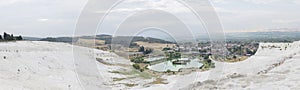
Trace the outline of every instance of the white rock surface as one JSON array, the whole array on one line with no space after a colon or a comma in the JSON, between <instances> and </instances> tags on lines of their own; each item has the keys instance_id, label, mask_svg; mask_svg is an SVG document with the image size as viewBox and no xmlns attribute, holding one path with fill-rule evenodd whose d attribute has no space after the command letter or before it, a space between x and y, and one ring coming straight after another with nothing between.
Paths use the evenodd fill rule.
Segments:
<instances>
[{"instance_id":1,"label":"white rock surface","mask_svg":"<svg viewBox=\"0 0 300 90\"><path fill-rule=\"evenodd\" d=\"M194 90L203 89L238 89L236 90L245 89L260 89L264 90L269 89L287 89L298 90L300 86L300 52L300 42L288 43L261 43L256 55L255 55L244 61L233 63L228 63L216 62L216 68L205 72L196 72L186 75L163 76L168 82L168 84L164 84L145 86L140 86L152 81L139 78L121 81L124 83L141 83L141 85L134 87L127 87L123 85L112 82L113 78L121 78L128 77L123 75L114 73L108 73L111 71L123 69L127 69L120 66L115 66L105 65L97 62L95 58L101 58L108 63L129 65L130 64L129 60L123 59L112 53L102 51L83 47L75 46L63 43L42 42L36 41L20 41L16 42L0 42L0 89L3 90L73 90L92 89L128 89L139 90L143 89L148 90L161 90L196 89ZM90 63L96 63L94 68ZM277 48L270 48L268 48L273 46Z\"/></svg>"},{"instance_id":2,"label":"white rock surface","mask_svg":"<svg viewBox=\"0 0 300 90\"><path fill-rule=\"evenodd\" d=\"M113 67L97 63L96 58L101 58L108 61L112 62L125 63L129 64L129 61L116 56L117 55L113 54L99 50L76 46L73 47L72 45L64 43L43 42L37 41L20 41L16 42L0 42L0 90L80 90L89 88L96 89L100 88L103 89L107 89L110 87L102 85L103 83L111 81L111 77L117 76L107 71L117 69L120 67ZM95 72L100 76L90 76L86 73L82 73L76 68L81 68L88 72L93 72L87 68L93 66L89 65L78 67L73 63L78 63L81 61L86 61L90 61L95 64L99 71ZM84 82L79 79L86 78L90 78L94 77L98 79L93 81ZM76 53L81 56L74 57L73 49L81 51ZM103 82L96 85L90 82ZM89 86L83 86L85 85L91 85ZM116 57L117 59L112 59ZM74 61L76 60L81 60L79 61ZM97 68L94 69L97 70Z\"/></svg>"}]
</instances>

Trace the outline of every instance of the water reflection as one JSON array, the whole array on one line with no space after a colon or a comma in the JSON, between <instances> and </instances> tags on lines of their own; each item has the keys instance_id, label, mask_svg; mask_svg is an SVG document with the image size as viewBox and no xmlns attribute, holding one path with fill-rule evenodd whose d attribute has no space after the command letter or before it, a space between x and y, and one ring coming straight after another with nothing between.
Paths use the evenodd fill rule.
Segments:
<instances>
[{"instance_id":1,"label":"water reflection","mask_svg":"<svg viewBox=\"0 0 300 90\"><path fill-rule=\"evenodd\" d=\"M200 68L203 64L199 62L199 59L194 59L192 60L191 61L191 62L186 63L188 64L182 65L173 64L172 61L167 61L157 64L147 67L151 70L162 72L169 70L173 71L177 71L182 68Z\"/></svg>"}]
</instances>

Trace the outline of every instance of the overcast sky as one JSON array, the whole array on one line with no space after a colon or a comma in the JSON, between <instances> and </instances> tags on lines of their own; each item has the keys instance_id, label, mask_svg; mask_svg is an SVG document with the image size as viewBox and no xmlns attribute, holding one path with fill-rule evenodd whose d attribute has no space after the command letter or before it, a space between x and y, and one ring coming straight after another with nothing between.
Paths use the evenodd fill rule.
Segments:
<instances>
[{"instance_id":1,"label":"overcast sky","mask_svg":"<svg viewBox=\"0 0 300 90\"><path fill-rule=\"evenodd\" d=\"M80 16L81 11L84 7L88 0L0 0L0 32L6 32L13 33L17 35L41 37L66 36L71 36L75 30L77 18ZM225 31L226 32L256 31L271 30L279 30L286 31L299 30L300 26L300 0L210 0L218 14ZM112 23L121 21L125 12L129 12L136 11L140 11L145 10L142 8L152 8L169 11L173 12L180 17L186 17L186 19L191 26L197 28L199 28L193 24L192 16L185 16L189 13L188 9L177 3L173 0L153 0L153 4L148 2L152 0L126 0L124 1L128 1L123 4L120 4L107 19L109 21L104 25L108 27L105 30L98 33L114 33L114 30L110 30L109 26L113 26ZM184 15L181 13L185 13Z\"/></svg>"}]
</instances>

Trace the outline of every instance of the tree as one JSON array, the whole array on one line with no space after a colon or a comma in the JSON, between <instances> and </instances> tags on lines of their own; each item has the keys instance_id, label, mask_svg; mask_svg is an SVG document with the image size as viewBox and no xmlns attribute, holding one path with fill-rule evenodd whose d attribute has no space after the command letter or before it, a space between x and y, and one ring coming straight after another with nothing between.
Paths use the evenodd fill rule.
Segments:
<instances>
[{"instance_id":1,"label":"tree","mask_svg":"<svg viewBox=\"0 0 300 90\"><path fill-rule=\"evenodd\" d=\"M209 59L209 55L205 55L204 57L205 61L207 59Z\"/></svg>"},{"instance_id":2,"label":"tree","mask_svg":"<svg viewBox=\"0 0 300 90\"><path fill-rule=\"evenodd\" d=\"M11 40L11 36L5 32L4 33L4 40Z\"/></svg>"},{"instance_id":3,"label":"tree","mask_svg":"<svg viewBox=\"0 0 300 90\"><path fill-rule=\"evenodd\" d=\"M237 59L237 55L236 57L234 54L233 59Z\"/></svg>"},{"instance_id":4,"label":"tree","mask_svg":"<svg viewBox=\"0 0 300 90\"><path fill-rule=\"evenodd\" d=\"M2 36L0 34L0 40L2 40Z\"/></svg>"},{"instance_id":5,"label":"tree","mask_svg":"<svg viewBox=\"0 0 300 90\"><path fill-rule=\"evenodd\" d=\"M141 46L138 51L139 52L144 52L145 50L146 49L142 46Z\"/></svg>"},{"instance_id":6,"label":"tree","mask_svg":"<svg viewBox=\"0 0 300 90\"><path fill-rule=\"evenodd\" d=\"M23 40L23 39L21 35L17 37L16 36L16 40Z\"/></svg>"},{"instance_id":7,"label":"tree","mask_svg":"<svg viewBox=\"0 0 300 90\"><path fill-rule=\"evenodd\" d=\"M181 58L181 53L177 52L174 53L174 58Z\"/></svg>"},{"instance_id":8,"label":"tree","mask_svg":"<svg viewBox=\"0 0 300 90\"><path fill-rule=\"evenodd\" d=\"M14 35L12 34L11 33L10 40L14 40Z\"/></svg>"},{"instance_id":9,"label":"tree","mask_svg":"<svg viewBox=\"0 0 300 90\"><path fill-rule=\"evenodd\" d=\"M151 49L147 49L142 53L147 54L153 53L151 52L154 50Z\"/></svg>"}]
</instances>

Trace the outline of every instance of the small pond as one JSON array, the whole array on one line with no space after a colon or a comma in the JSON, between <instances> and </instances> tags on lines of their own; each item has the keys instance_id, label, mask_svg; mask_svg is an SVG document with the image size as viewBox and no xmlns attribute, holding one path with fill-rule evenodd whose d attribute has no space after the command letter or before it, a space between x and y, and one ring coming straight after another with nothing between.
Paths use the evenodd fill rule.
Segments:
<instances>
[{"instance_id":1,"label":"small pond","mask_svg":"<svg viewBox=\"0 0 300 90\"><path fill-rule=\"evenodd\" d=\"M157 64L150 66L147 67L151 70L162 72L169 70L173 71L177 71L182 68L200 68L203 64L199 62L199 59L196 59L192 60L186 64L185 65L181 65L173 64L172 61L167 61Z\"/></svg>"}]
</instances>

